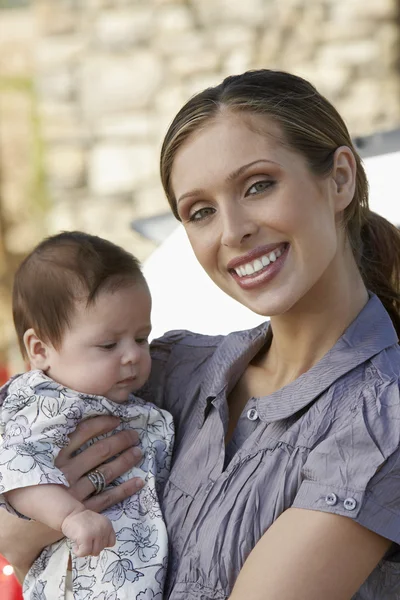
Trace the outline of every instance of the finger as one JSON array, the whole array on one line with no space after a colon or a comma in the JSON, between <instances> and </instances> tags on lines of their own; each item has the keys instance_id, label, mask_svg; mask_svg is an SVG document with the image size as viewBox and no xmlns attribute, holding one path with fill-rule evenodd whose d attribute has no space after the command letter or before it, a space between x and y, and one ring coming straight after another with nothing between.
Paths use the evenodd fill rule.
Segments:
<instances>
[{"instance_id":1,"label":"finger","mask_svg":"<svg viewBox=\"0 0 400 600\"><path fill-rule=\"evenodd\" d=\"M92 544L84 543L76 544L78 543L74 544L72 549L74 553L77 557L84 557L90 555L92 551Z\"/></svg>"},{"instance_id":2,"label":"finger","mask_svg":"<svg viewBox=\"0 0 400 600\"><path fill-rule=\"evenodd\" d=\"M86 508L98 512L102 512L108 508L115 505L136 493L144 487L144 481L137 477L136 477L124 482L119 485L108 490L96 496L93 496L84 502Z\"/></svg>"},{"instance_id":3,"label":"finger","mask_svg":"<svg viewBox=\"0 0 400 600\"><path fill-rule=\"evenodd\" d=\"M68 462L60 467L70 484L76 483L83 475L107 461L111 458L132 447L138 440L138 435L136 431L130 430L125 430L96 442L73 458L69 458Z\"/></svg>"},{"instance_id":4,"label":"finger","mask_svg":"<svg viewBox=\"0 0 400 600\"><path fill-rule=\"evenodd\" d=\"M128 449L112 461L97 468L105 477L106 485L108 485L116 479L128 471L139 463L142 457L142 453L138 447L134 447ZM70 491L78 500L82 501L84 500L94 493L94 486L86 475L78 480L70 489Z\"/></svg>"},{"instance_id":5,"label":"finger","mask_svg":"<svg viewBox=\"0 0 400 600\"><path fill-rule=\"evenodd\" d=\"M120 420L118 418L111 416L100 416L86 419L78 424L77 428L69 435L69 444L59 452L56 465L60 467L67 462L72 455L87 442L93 438L112 431L120 424Z\"/></svg>"}]
</instances>

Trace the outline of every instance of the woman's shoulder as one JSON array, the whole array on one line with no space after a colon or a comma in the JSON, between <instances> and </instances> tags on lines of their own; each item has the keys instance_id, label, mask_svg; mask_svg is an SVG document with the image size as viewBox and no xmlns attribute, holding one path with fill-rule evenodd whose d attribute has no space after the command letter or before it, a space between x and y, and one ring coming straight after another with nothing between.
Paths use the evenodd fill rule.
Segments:
<instances>
[{"instance_id":1,"label":"woman's shoulder","mask_svg":"<svg viewBox=\"0 0 400 600\"><path fill-rule=\"evenodd\" d=\"M233 332L227 335L207 335L184 330L169 331L161 337L154 339L151 343L152 370L149 380L138 393L142 397L163 406L167 395L174 395L174 391L179 389L181 396L188 385L201 385L205 377L205 373L209 374L217 369L219 373L223 373L228 369L231 362L256 344L260 344L264 338L267 326L263 325L253 329Z\"/></svg>"},{"instance_id":2,"label":"woman's shoulder","mask_svg":"<svg viewBox=\"0 0 400 600\"><path fill-rule=\"evenodd\" d=\"M226 337L225 335L207 335L186 330L172 330L167 332L162 336L154 339L151 343L151 350L152 354L158 351L185 348L217 348Z\"/></svg>"}]
</instances>

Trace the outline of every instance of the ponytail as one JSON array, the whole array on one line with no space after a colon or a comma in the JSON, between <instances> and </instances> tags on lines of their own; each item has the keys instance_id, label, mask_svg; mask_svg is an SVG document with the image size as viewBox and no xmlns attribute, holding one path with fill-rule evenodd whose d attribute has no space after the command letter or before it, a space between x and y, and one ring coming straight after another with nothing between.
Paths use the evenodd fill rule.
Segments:
<instances>
[{"instance_id":1,"label":"ponytail","mask_svg":"<svg viewBox=\"0 0 400 600\"><path fill-rule=\"evenodd\" d=\"M367 289L376 294L382 302L392 321L400 341L400 231L388 221L379 215L367 209L362 217L361 236L362 247L359 267Z\"/></svg>"}]
</instances>

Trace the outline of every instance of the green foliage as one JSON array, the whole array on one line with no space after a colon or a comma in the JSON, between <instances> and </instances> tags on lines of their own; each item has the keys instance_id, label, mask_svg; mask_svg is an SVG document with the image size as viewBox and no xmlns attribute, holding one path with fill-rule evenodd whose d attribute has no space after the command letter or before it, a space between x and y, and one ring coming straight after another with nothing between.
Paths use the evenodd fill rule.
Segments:
<instances>
[{"instance_id":1,"label":"green foliage","mask_svg":"<svg viewBox=\"0 0 400 600\"><path fill-rule=\"evenodd\" d=\"M44 146L41 132L40 119L38 113L36 91L32 79L27 77L0 77L0 94L5 94L8 92L19 92L28 96L31 109L31 155L30 160L32 167L32 174L29 189L26 190L27 197L31 198L33 211L40 215L46 212L49 206L49 199L46 180L44 153Z\"/></svg>"},{"instance_id":2,"label":"green foliage","mask_svg":"<svg viewBox=\"0 0 400 600\"><path fill-rule=\"evenodd\" d=\"M0 0L0 9L20 8L28 6L31 4L31 0Z\"/></svg>"}]
</instances>

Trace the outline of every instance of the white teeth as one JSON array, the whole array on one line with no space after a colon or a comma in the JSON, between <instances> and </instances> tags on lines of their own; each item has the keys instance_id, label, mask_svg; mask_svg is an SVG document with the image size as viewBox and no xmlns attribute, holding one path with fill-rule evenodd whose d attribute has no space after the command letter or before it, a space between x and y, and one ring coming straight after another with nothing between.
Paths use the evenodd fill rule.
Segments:
<instances>
[{"instance_id":1,"label":"white teeth","mask_svg":"<svg viewBox=\"0 0 400 600\"><path fill-rule=\"evenodd\" d=\"M243 266L239 266L239 267L235 269L235 271L237 275L242 277L246 275L246 271L244 267Z\"/></svg>"},{"instance_id":2,"label":"white teeth","mask_svg":"<svg viewBox=\"0 0 400 600\"><path fill-rule=\"evenodd\" d=\"M269 253L258 258L253 261L240 266L235 269L236 274L240 277L243 277L247 275L252 275L260 271L271 263L276 261L282 254L283 250L282 248L277 248L276 250Z\"/></svg>"},{"instance_id":3,"label":"white teeth","mask_svg":"<svg viewBox=\"0 0 400 600\"><path fill-rule=\"evenodd\" d=\"M257 259L256 259L253 264L253 267L255 272L259 271L263 269L263 264L261 260Z\"/></svg>"},{"instance_id":4,"label":"white teeth","mask_svg":"<svg viewBox=\"0 0 400 600\"><path fill-rule=\"evenodd\" d=\"M262 256L261 261L262 261L262 265L264 266L268 266L270 263L270 261L268 257L266 256Z\"/></svg>"}]
</instances>

